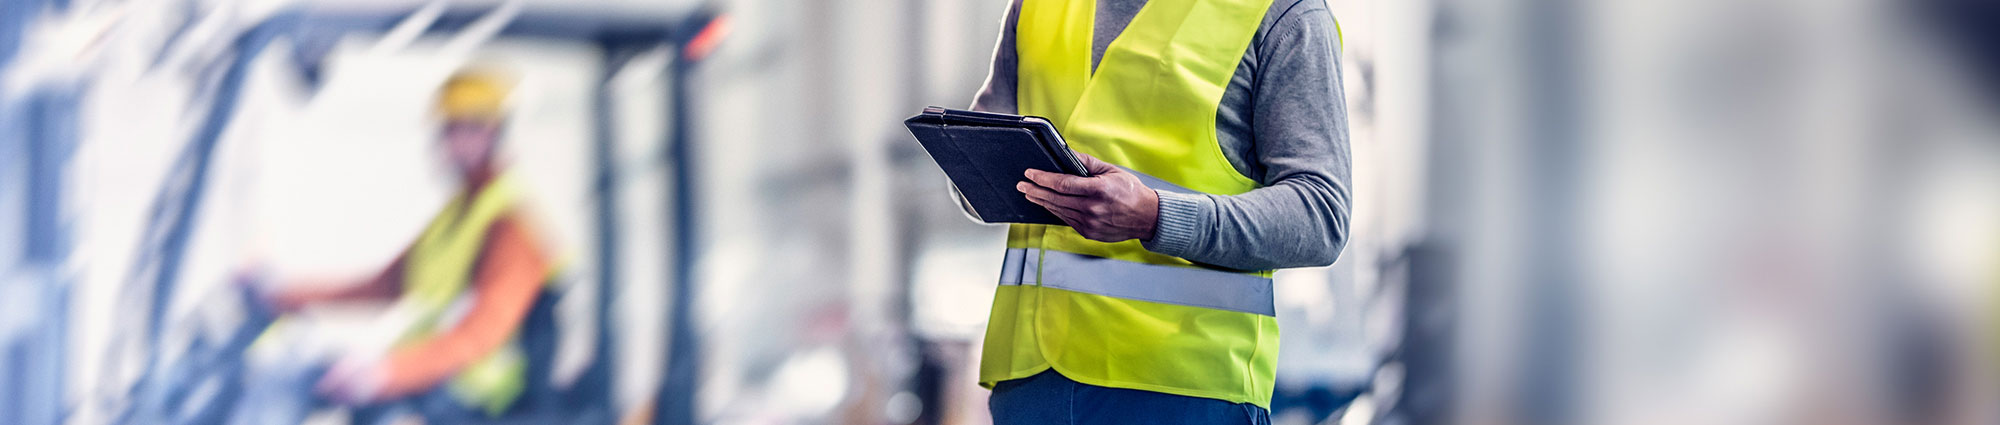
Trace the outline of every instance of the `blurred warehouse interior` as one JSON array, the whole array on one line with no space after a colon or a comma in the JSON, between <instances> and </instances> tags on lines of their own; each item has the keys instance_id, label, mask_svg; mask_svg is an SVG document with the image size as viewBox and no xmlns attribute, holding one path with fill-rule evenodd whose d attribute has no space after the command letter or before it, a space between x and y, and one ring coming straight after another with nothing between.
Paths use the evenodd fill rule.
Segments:
<instances>
[{"instance_id":1,"label":"blurred warehouse interior","mask_svg":"<svg viewBox=\"0 0 2000 425\"><path fill-rule=\"evenodd\" d=\"M943 176L900 124L925 105L966 106L986 75L1004 0L644 1L0 0L0 394L0 424L203 423L199 406L225 399L231 375L180 367L247 326L233 283L248 277L351 276L388 261L452 194L435 152L428 104L438 84L464 64L502 65L520 77L505 145L564 264L558 382L602 388L601 397L566 407L562 422L989 424L974 372L1006 228L973 223L951 202ZM1576 1L1572 0L1327 0L1343 31L1342 63L1354 149L1354 233L1332 267L1284 271L1277 277L1282 340L1275 424L1983 424L2000 422L1994 302L2000 299L2000 132L1992 31L1993 8L1945 0ZM379 310L312 311L317 346L350 344ZM313 420L344 423L336 410Z\"/></svg>"}]
</instances>

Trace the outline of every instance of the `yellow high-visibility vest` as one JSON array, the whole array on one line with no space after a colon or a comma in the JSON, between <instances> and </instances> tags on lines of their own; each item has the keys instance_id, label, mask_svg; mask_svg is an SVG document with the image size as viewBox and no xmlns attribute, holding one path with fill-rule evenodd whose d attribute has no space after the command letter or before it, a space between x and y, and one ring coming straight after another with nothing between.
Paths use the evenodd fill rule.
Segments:
<instances>
[{"instance_id":1,"label":"yellow high-visibility vest","mask_svg":"<svg viewBox=\"0 0 2000 425\"><path fill-rule=\"evenodd\" d=\"M1051 368L1076 381L1097 386L1144 390L1270 407L1279 337L1270 271L1220 270L1146 250L1137 239L1109 244L1089 240L1065 226L1015 225L1010 228L1007 254L983 349L980 381L989 388L998 382L1028 377ZM1026 0L1020 6L1016 30L1019 113L1049 118L1072 148L1134 172L1155 190L1226 195L1242 194L1261 185L1233 168L1216 138L1216 113L1225 90L1272 0L1150 0L1105 51L1094 73L1091 66L1094 1Z\"/></svg>"},{"instance_id":2,"label":"yellow high-visibility vest","mask_svg":"<svg viewBox=\"0 0 2000 425\"><path fill-rule=\"evenodd\" d=\"M476 193L457 196L436 216L414 243L405 260L403 302L415 308L419 315L416 325L404 337L408 340L415 340L448 330L456 320L447 314L455 303L468 296L467 290L485 246L489 228L516 206L517 190L510 174L500 174ZM490 415L496 415L505 410L525 390L526 358L518 344L509 342L457 373L447 385L451 395L461 402L480 408Z\"/></svg>"}]
</instances>

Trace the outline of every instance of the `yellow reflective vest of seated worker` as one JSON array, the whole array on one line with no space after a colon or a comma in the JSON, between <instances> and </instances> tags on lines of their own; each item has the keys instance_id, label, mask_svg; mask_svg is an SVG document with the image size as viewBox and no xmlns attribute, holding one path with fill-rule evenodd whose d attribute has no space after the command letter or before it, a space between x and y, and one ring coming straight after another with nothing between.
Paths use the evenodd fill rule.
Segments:
<instances>
[{"instance_id":1,"label":"yellow reflective vest of seated worker","mask_svg":"<svg viewBox=\"0 0 2000 425\"><path fill-rule=\"evenodd\" d=\"M1279 337L1270 271L1219 270L1144 249L1139 240L1110 243L1091 241L1065 226L1013 225L983 351L980 380L988 388L1001 381L1024 378L1051 368L1076 381L1097 386L1136 389L1270 407ZM1026 0L1021 3L1015 35L1019 64L1018 108L1021 114L1049 118L1074 149L1136 172L1154 189L1225 195L1237 195L1259 187L1259 183L1233 169L1216 139L1215 115L1224 92L1271 1L1157 0L1150 2L1105 50L1094 74L1091 66L1094 1Z\"/></svg>"},{"instance_id":2,"label":"yellow reflective vest of seated worker","mask_svg":"<svg viewBox=\"0 0 2000 425\"><path fill-rule=\"evenodd\" d=\"M476 193L462 194L451 201L433 220L410 249L405 270L405 301L419 313L418 323L405 337L406 342L422 340L446 331L459 324L450 312L455 304L466 302L472 289L468 287L488 239L488 229L516 208L518 190L511 173L502 173ZM508 408L525 389L526 359L519 345L510 341L455 373L447 385L449 393L460 402L479 408L494 416Z\"/></svg>"}]
</instances>

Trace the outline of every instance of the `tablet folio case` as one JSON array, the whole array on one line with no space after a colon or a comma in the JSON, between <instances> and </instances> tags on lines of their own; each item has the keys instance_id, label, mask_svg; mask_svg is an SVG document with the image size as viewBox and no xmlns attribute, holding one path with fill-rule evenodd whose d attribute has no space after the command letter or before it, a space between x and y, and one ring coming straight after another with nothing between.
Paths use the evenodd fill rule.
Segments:
<instances>
[{"instance_id":1,"label":"tablet folio case","mask_svg":"<svg viewBox=\"0 0 2000 425\"><path fill-rule=\"evenodd\" d=\"M1061 220L1044 208L1027 200L1015 187L1017 182L1026 181L1024 170L1031 168L1061 173L1057 160L1050 155L1033 131L1015 127L950 125L938 116L927 114L906 120L906 125L973 208L977 217L988 223L1064 224Z\"/></svg>"}]
</instances>

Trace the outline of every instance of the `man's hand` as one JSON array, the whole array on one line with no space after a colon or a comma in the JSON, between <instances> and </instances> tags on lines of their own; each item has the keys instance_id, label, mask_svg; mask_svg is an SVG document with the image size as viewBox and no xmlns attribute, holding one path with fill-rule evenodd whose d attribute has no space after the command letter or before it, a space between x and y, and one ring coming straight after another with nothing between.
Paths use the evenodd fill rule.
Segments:
<instances>
[{"instance_id":1,"label":"man's hand","mask_svg":"<svg viewBox=\"0 0 2000 425\"><path fill-rule=\"evenodd\" d=\"M1019 182L1016 187L1031 201L1046 208L1087 238L1104 242L1117 242L1132 239L1149 239L1154 235L1159 206L1158 193L1144 185L1137 176L1088 155L1078 153L1079 158L1093 177L1082 177L1030 169L1025 174L1029 181Z\"/></svg>"},{"instance_id":2,"label":"man's hand","mask_svg":"<svg viewBox=\"0 0 2000 425\"><path fill-rule=\"evenodd\" d=\"M315 392L337 403L348 405L362 405L385 399L384 384L387 379L380 365L380 359L374 356L350 354L339 360L325 372L315 386Z\"/></svg>"}]
</instances>

